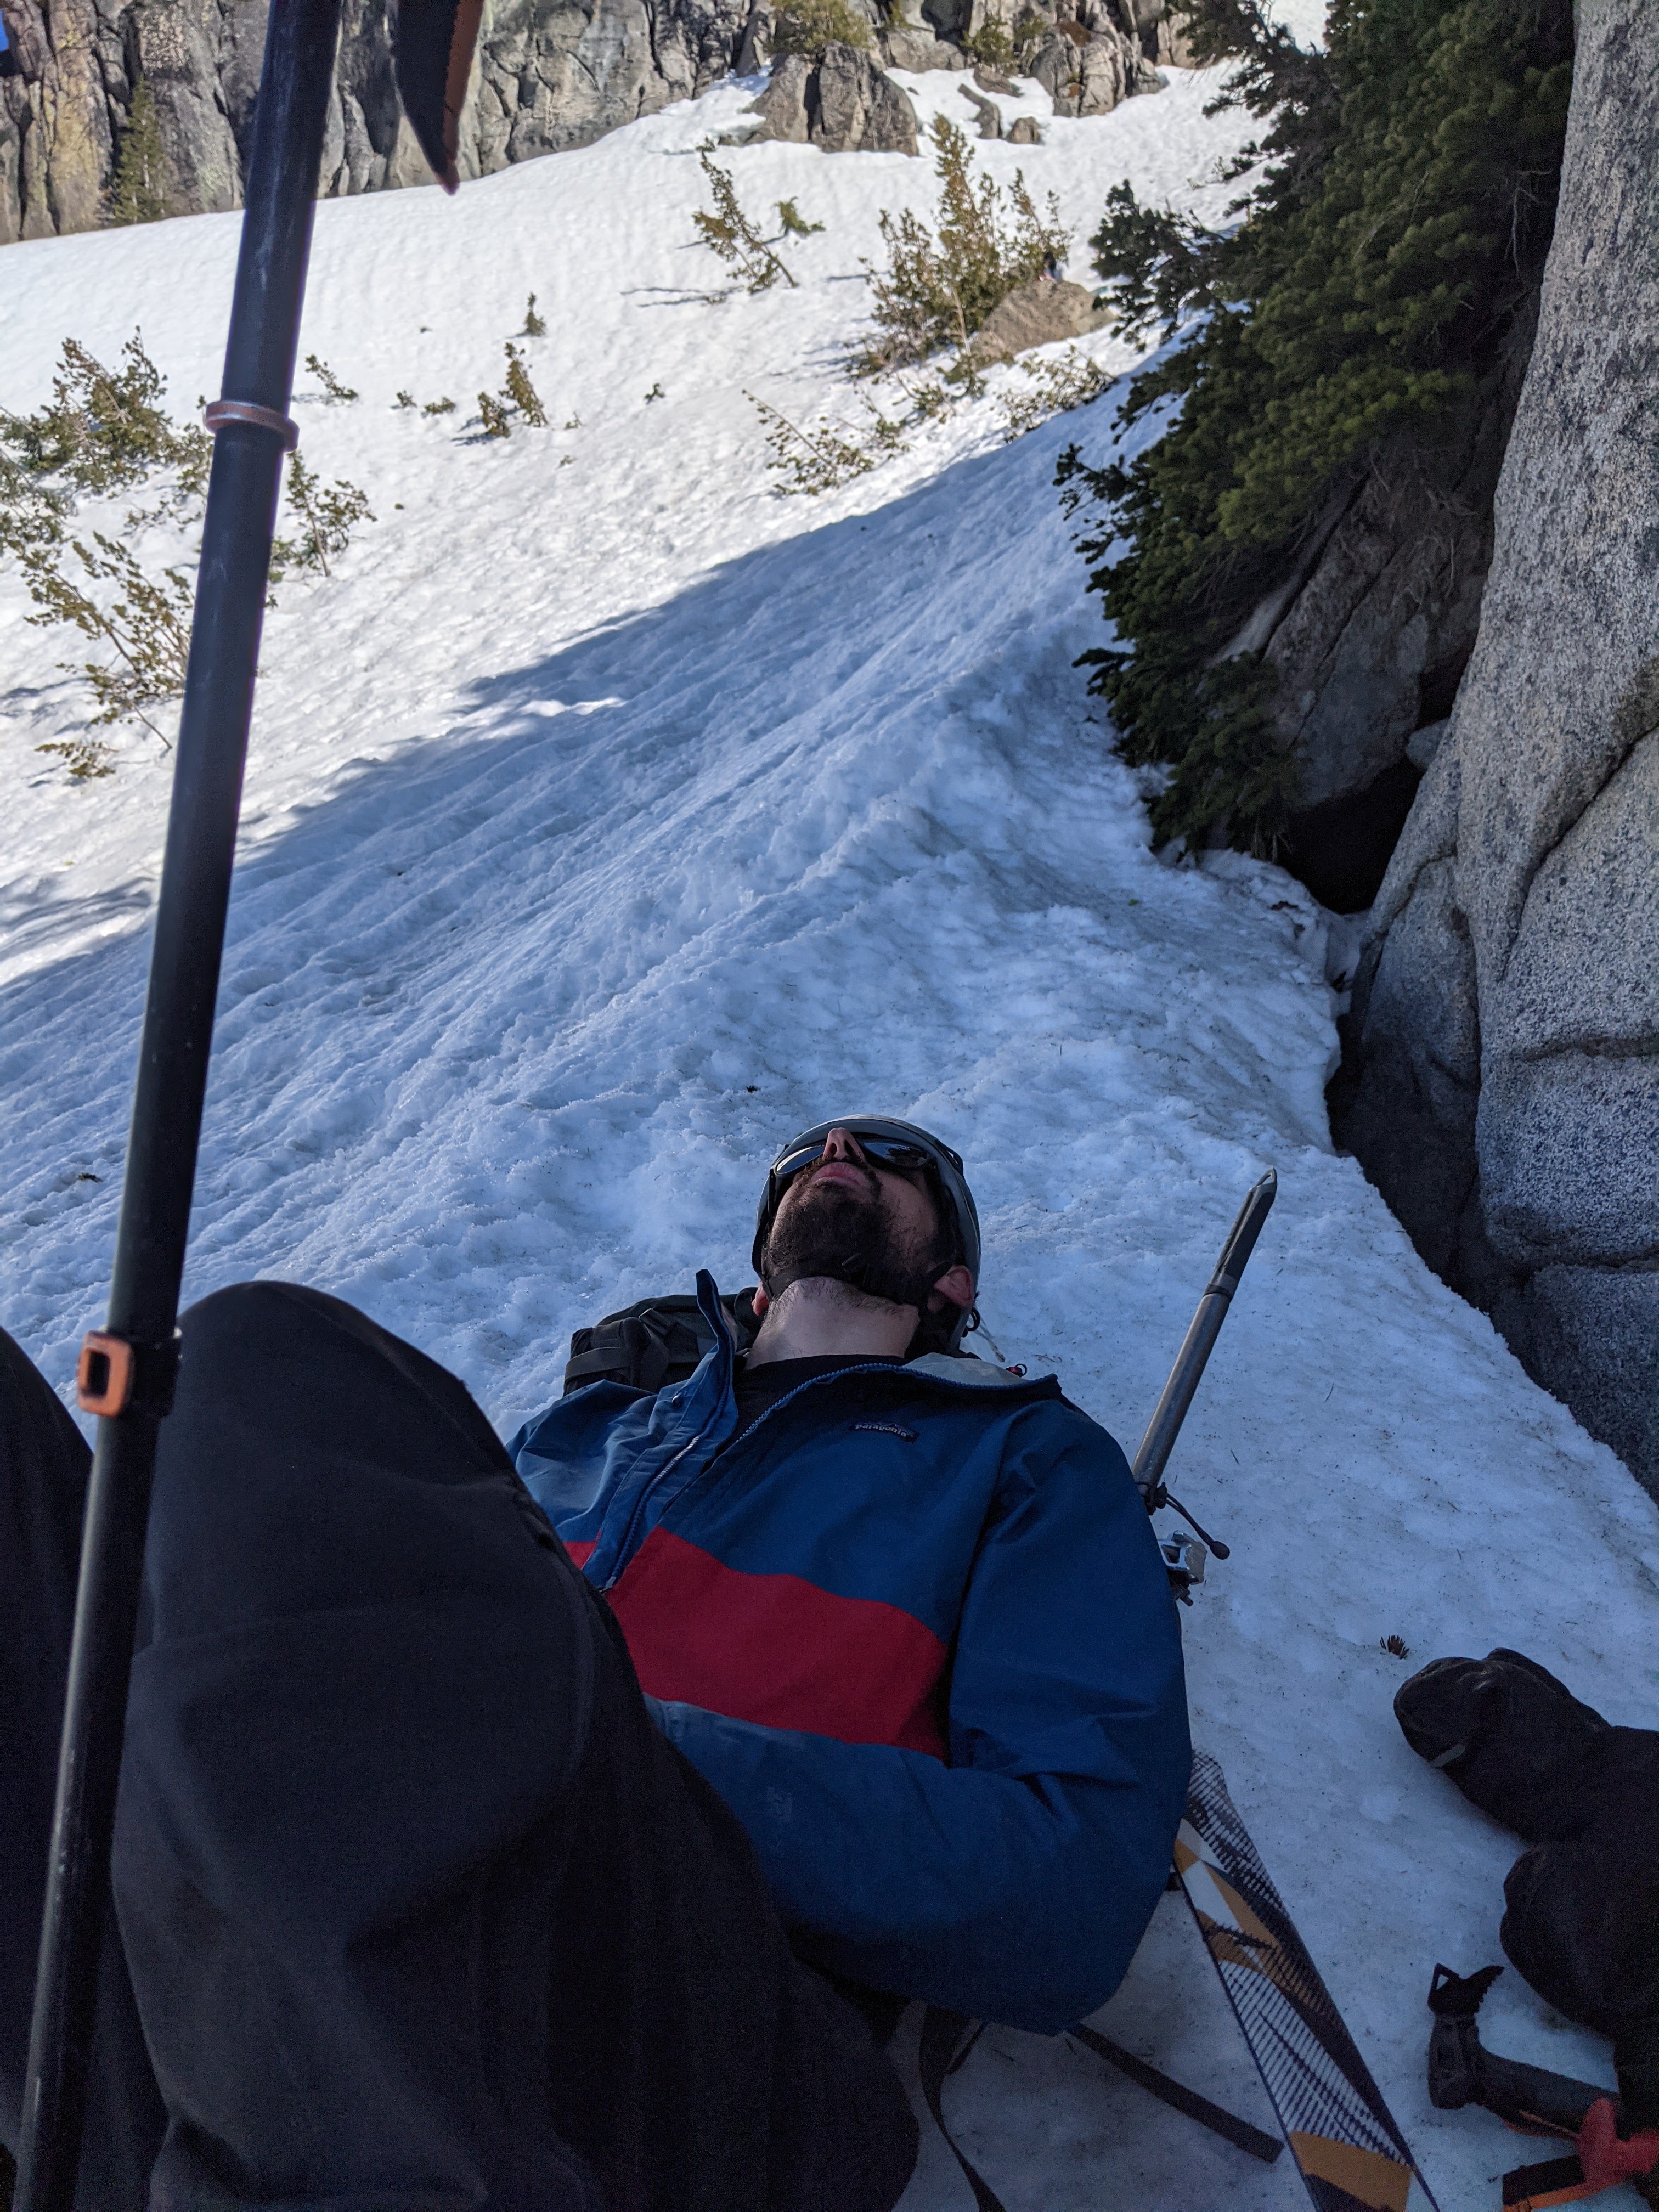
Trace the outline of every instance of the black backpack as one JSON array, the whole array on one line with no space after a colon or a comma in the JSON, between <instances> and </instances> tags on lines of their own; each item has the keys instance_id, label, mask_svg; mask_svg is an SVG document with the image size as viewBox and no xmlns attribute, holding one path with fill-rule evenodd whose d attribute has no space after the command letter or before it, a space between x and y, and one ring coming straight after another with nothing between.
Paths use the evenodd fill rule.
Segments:
<instances>
[{"instance_id":1,"label":"black backpack","mask_svg":"<svg viewBox=\"0 0 1659 2212\"><path fill-rule=\"evenodd\" d=\"M573 1333L563 1386L564 1395L597 1381L611 1381L648 1393L688 1378L715 1343L714 1334L691 1295L649 1297ZM751 1287L721 1303L740 1354L746 1352L757 1333Z\"/></svg>"}]
</instances>

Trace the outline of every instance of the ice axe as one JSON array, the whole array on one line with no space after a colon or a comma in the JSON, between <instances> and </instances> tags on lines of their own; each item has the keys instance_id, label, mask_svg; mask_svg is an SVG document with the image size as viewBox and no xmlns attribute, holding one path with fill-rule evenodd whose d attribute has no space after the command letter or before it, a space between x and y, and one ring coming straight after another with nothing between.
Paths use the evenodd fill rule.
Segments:
<instances>
[{"instance_id":1,"label":"ice axe","mask_svg":"<svg viewBox=\"0 0 1659 2212\"><path fill-rule=\"evenodd\" d=\"M1243 1274L1277 1194L1276 1171L1270 1167L1248 1193L1229 1234L1134 1458L1132 1473L1151 1513L1168 1504L1187 1522L1208 1551L1224 1561L1230 1547L1207 1534L1163 1485L1163 1474ZM1189 1585L1202 1579L1205 1553L1187 1537L1161 1544L1176 1595L1188 1603Z\"/></svg>"},{"instance_id":2,"label":"ice axe","mask_svg":"<svg viewBox=\"0 0 1659 2212\"><path fill-rule=\"evenodd\" d=\"M215 442L106 1323L85 1339L76 1377L79 1404L99 1418L85 1515L14 2200L16 2212L71 2212L80 2154L115 1802L158 1431L172 1403L178 1363L177 1316L281 467L298 437L289 408L342 0L271 0L221 395L205 413ZM416 139L441 183L455 189L459 127L482 0L403 0L393 39L397 82Z\"/></svg>"}]
</instances>

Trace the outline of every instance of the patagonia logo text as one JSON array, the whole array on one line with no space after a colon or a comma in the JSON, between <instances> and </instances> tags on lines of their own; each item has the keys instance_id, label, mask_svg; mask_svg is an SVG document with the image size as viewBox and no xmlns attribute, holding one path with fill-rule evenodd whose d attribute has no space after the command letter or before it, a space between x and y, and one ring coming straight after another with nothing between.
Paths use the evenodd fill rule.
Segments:
<instances>
[{"instance_id":1,"label":"patagonia logo text","mask_svg":"<svg viewBox=\"0 0 1659 2212\"><path fill-rule=\"evenodd\" d=\"M855 1431L866 1431L891 1435L908 1442L916 1441L917 1432L896 1423L877 1420L866 1420L853 1424Z\"/></svg>"}]
</instances>

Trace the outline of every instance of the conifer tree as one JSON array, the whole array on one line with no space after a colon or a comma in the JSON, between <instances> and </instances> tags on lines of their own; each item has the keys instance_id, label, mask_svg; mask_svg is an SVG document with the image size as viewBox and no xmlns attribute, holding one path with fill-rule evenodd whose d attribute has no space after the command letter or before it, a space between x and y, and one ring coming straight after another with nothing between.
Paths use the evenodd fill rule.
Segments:
<instances>
[{"instance_id":1,"label":"conifer tree","mask_svg":"<svg viewBox=\"0 0 1659 2212\"><path fill-rule=\"evenodd\" d=\"M778 12L774 32L773 50L776 55L799 54L816 64L830 43L841 43L861 49L869 50L874 44L870 21L844 0L787 0L787 4Z\"/></svg>"},{"instance_id":2,"label":"conifer tree","mask_svg":"<svg viewBox=\"0 0 1659 2212\"><path fill-rule=\"evenodd\" d=\"M855 374L878 374L923 362L944 349L955 348L964 368L969 342L999 304L1021 283L1041 275L1051 261L1063 259L1070 242L1052 194L1046 211L1039 211L1019 171L1010 185L1006 209L1000 189L989 177L974 175L972 151L963 131L940 116L931 127L940 195L933 228L910 210L879 217L890 258L887 270L872 272L872 311L878 333L854 360Z\"/></svg>"},{"instance_id":3,"label":"conifer tree","mask_svg":"<svg viewBox=\"0 0 1659 2212\"><path fill-rule=\"evenodd\" d=\"M697 210L692 218L703 243L744 280L749 292L757 293L770 288L781 277L793 289L797 282L741 206L732 173L718 166L707 146L699 149L699 159L715 204L712 211Z\"/></svg>"},{"instance_id":4,"label":"conifer tree","mask_svg":"<svg viewBox=\"0 0 1659 2212\"><path fill-rule=\"evenodd\" d=\"M1272 718L1275 675L1257 653L1228 653L1250 611L1291 574L1322 513L1369 472L1449 483L1462 438L1510 374L1514 347L1523 343L1553 219L1571 74L1571 0L1332 0L1324 52L1307 53L1270 22L1261 0L1190 0L1186 19L1198 59L1243 62L1216 105L1244 105L1273 127L1240 165L1268 157L1267 182L1232 230L1212 231L1115 190L1092 245L1127 323L1187 335L1130 389L1124 428L1162 404L1175 420L1133 462L1085 469L1073 453L1060 463L1068 502L1092 497L1104 509L1080 544L1117 642L1088 655L1130 762L1168 762L1175 772L1152 810L1158 833L1197 838L1224 821L1234 842L1270 850L1296 802L1296 773Z\"/></svg>"},{"instance_id":5,"label":"conifer tree","mask_svg":"<svg viewBox=\"0 0 1659 2212\"><path fill-rule=\"evenodd\" d=\"M505 346L507 366L504 382L503 398L510 402L530 427L545 428L548 421L545 409L534 386L518 347L509 340Z\"/></svg>"},{"instance_id":6,"label":"conifer tree","mask_svg":"<svg viewBox=\"0 0 1659 2212\"><path fill-rule=\"evenodd\" d=\"M167 194L168 171L159 115L148 82L141 77L135 88L127 127L122 137L109 194L106 222L112 227L149 222L165 218L172 212Z\"/></svg>"}]
</instances>

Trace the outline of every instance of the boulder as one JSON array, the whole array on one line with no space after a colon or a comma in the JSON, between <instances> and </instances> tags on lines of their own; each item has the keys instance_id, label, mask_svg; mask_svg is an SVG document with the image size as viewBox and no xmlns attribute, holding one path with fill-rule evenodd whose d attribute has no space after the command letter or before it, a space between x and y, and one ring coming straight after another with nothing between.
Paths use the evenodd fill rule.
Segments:
<instances>
[{"instance_id":1,"label":"boulder","mask_svg":"<svg viewBox=\"0 0 1659 2212\"><path fill-rule=\"evenodd\" d=\"M1492 559L1473 655L1376 904L1333 1104L1334 1126L1408 1224L1434 1215L1419 1244L1449 1279L1485 1302L1531 1370L1659 1494L1659 447L1651 428L1659 403L1659 232L1652 220L1652 147L1659 133L1659 17L1644 0L1583 0L1560 204L1541 291L1537 334L1497 489ZM1473 1170L1463 1221L1448 1228L1455 1182ZM1409 1145L1389 1136L1407 1097L1416 1120ZM1473 1134L1468 1101L1470 1039L1477 1039Z\"/></svg>"},{"instance_id":2,"label":"boulder","mask_svg":"<svg viewBox=\"0 0 1659 2212\"><path fill-rule=\"evenodd\" d=\"M1015 118L1006 132L1006 143L1018 145L1039 145L1043 143L1042 128L1035 118L1026 114Z\"/></svg>"},{"instance_id":3,"label":"boulder","mask_svg":"<svg viewBox=\"0 0 1659 2212\"><path fill-rule=\"evenodd\" d=\"M768 86L748 111L761 118L763 127L759 137L781 143L807 143L811 134L807 93L813 70L805 56L792 54L779 57L773 64Z\"/></svg>"},{"instance_id":4,"label":"boulder","mask_svg":"<svg viewBox=\"0 0 1659 2212\"><path fill-rule=\"evenodd\" d=\"M762 118L763 137L791 143L809 143L827 152L860 150L918 153L916 115L903 91L885 76L872 53L840 42L831 42L816 64L796 54L782 57L775 64L771 81L750 111Z\"/></svg>"},{"instance_id":5,"label":"boulder","mask_svg":"<svg viewBox=\"0 0 1659 2212\"><path fill-rule=\"evenodd\" d=\"M961 96L972 104L977 113L978 124L977 136L981 139L996 140L1002 137L1002 120L1000 110L994 100L986 97L964 83L958 88Z\"/></svg>"},{"instance_id":6,"label":"boulder","mask_svg":"<svg viewBox=\"0 0 1659 2212\"><path fill-rule=\"evenodd\" d=\"M970 59L959 47L937 37L931 28L919 28L905 24L882 27L877 37L882 58L888 66L918 73L940 69L966 72L971 66Z\"/></svg>"},{"instance_id":7,"label":"boulder","mask_svg":"<svg viewBox=\"0 0 1659 2212\"><path fill-rule=\"evenodd\" d=\"M1179 5L1172 9L1169 0L1116 0L1116 13L1124 30L1141 48L1147 59L1157 64L1191 67L1191 48L1181 24Z\"/></svg>"},{"instance_id":8,"label":"boulder","mask_svg":"<svg viewBox=\"0 0 1659 2212\"><path fill-rule=\"evenodd\" d=\"M1009 359L1032 348L1060 340L1074 339L1104 325L1108 313L1096 307L1093 295L1086 286L1039 276L1019 286L1001 301L975 335L971 347L981 365Z\"/></svg>"}]
</instances>

